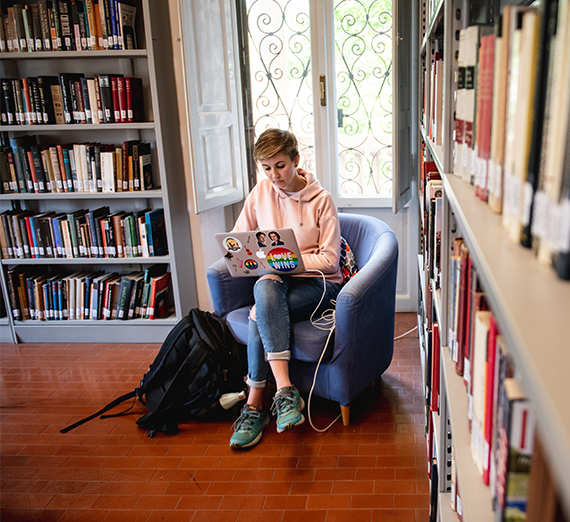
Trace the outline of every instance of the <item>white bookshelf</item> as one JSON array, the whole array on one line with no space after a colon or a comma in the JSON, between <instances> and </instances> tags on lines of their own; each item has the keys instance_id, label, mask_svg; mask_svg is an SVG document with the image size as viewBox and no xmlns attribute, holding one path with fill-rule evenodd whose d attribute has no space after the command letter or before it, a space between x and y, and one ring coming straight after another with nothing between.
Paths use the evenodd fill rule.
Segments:
<instances>
[{"instance_id":1,"label":"white bookshelf","mask_svg":"<svg viewBox=\"0 0 570 522\"><path fill-rule=\"evenodd\" d=\"M570 282L560 280L552 269L541 265L531 251L509 241L503 229L500 216L492 212L484 202L475 197L471 186L454 175L444 176L444 193L448 200L477 269L486 297L495 316L501 333L520 373L527 393L530 397L538 418L538 424L553 471L567 507L570 507L570 412L567 399L570 395L570 381L567 370L570 366Z\"/></svg>"},{"instance_id":2,"label":"white bookshelf","mask_svg":"<svg viewBox=\"0 0 570 522\"><path fill-rule=\"evenodd\" d=\"M485 485L471 455L471 436L467 419L468 399L463 380L455 371L455 363L450 360L447 344L447 285L449 266L449 255L443 253L450 246L449 225L452 213L460 236L464 238L488 303L497 321L497 325L535 411L548 462L557 486L564 511L567 517L570 512L570 410L567 403L570 392L570 282L559 279L553 269L541 265L531 250L510 242L503 229L501 216L493 212L487 204L474 195L473 186L452 174L452 140L454 105L453 84L456 68L457 30L468 25L461 11L469 11L469 3L456 0L444 0L437 5L430 18L426 1L420 1L420 13L426 15L420 40L420 63L429 68L434 49L444 50L444 143L437 147L429 138L428 133L419 122L417 130L421 143L425 143L426 159L434 161L443 181L442 294L433 296L434 315L439 319L441 342L441 375L440 423L446 416L450 419L458 482L463 504L463 520L467 522L489 522L494 520L490 487ZM457 514L451 510L445 492L440 487L439 520L457 520ZM424 263L420 256L418 262L422 292L425 292L425 274L421 274ZM434 437L441 454L444 441L441 435ZM420 303L425 307L426 296L421 295ZM425 344L421 350L424 357L426 348ZM420 92L419 106L423 102Z\"/></svg>"},{"instance_id":3,"label":"white bookshelf","mask_svg":"<svg viewBox=\"0 0 570 522\"><path fill-rule=\"evenodd\" d=\"M2 53L0 71L4 77L15 78L43 75L56 75L63 72L83 72L87 75L120 73L142 78L146 121L134 123L0 126L0 131L12 137L36 134L41 142L54 144L95 142L118 145L124 141L134 139L151 143L153 181L155 188L145 191L112 193L0 194L0 208L3 212L15 204L41 212L49 211L68 212L82 208L93 210L103 205L109 205L111 212L164 208L169 255L145 258L3 259L0 265L2 272L2 289L7 309L11 313L5 274L8 269L17 266L39 265L76 270L90 267L123 273L143 269L154 264L163 264L171 274L171 312L168 318L153 320L18 321L8 317L1 320L0 327L4 340L8 340L4 332L9 332L13 342L162 342L172 326L197 305L197 299L181 144L177 134L179 114L177 102L169 15L168 10L158 2L137 0L137 43L140 48L135 50L67 51L16 53Z\"/></svg>"}]
</instances>

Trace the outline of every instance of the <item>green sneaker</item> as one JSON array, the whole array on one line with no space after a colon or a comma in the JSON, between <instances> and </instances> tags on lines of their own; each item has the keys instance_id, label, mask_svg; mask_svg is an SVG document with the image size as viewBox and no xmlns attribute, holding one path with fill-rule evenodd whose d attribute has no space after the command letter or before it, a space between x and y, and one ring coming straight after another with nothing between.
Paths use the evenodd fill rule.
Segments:
<instances>
[{"instance_id":1,"label":"green sneaker","mask_svg":"<svg viewBox=\"0 0 570 522\"><path fill-rule=\"evenodd\" d=\"M280 433L284 431L289 430L302 423L306 420L301 412L305 407L305 402L295 387L284 387L277 391L274 397L273 404L271 410L273 414L277 414L277 432Z\"/></svg>"},{"instance_id":2,"label":"green sneaker","mask_svg":"<svg viewBox=\"0 0 570 522\"><path fill-rule=\"evenodd\" d=\"M268 414L249 404L245 404L238 418L233 425L234 431L230 441L230 447L237 449L243 449L252 447L259 443L263 435L263 432L270 423L270 418Z\"/></svg>"}]
</instances>

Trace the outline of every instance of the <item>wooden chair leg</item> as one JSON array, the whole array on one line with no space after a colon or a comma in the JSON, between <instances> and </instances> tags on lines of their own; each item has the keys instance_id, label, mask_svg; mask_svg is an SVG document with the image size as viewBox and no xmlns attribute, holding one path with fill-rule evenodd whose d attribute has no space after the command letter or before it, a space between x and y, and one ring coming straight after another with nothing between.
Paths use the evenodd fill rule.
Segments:
<instances>
[{"instance_id":1,"label":"wooden chair leg","mask_svg":"<svg viewBox=\"0 0 570 522\"><path fill-rule=\"evenodd\" d=\"M341 405L340 406L341 410L342 420L344 426L349 426L350 422L350 405L345 406Z\"/></svg>"}]
</instances>

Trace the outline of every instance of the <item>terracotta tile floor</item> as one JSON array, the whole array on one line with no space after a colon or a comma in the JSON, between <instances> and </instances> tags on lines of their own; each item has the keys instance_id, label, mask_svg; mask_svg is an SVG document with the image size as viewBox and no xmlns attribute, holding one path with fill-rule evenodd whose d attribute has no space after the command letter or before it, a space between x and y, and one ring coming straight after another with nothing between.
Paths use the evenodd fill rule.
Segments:
<instances>
[{"instance_id":1,"label":"terracotta tile floor","mask_svg":"<svg viewBox=\"0 0 570 522\"><path fill-rule=\"evenodd\" d=\"M233 452L228 445L232 421L182 424L178 435L149 437L135 426L137 415L92 421L65 435L58 431L71 422L92 413L117 396L133 389L156 355L160 345L62 344L0 344L1 385L1 521L92 522L98 521L255 522L292 521L415 522L428 520L428 487L420 367L416 332L395 343L394 361L378 385L370 387L352 406L351 426L343 427L339 420L325 435L315 432L308 422L292 431L277 435L273 421L259 446L247 452ZM336 416L338 406L326 400L312 399L313 423L323 428ZM396 336L416 325L416 314L396 314ZM145 406L137 404L137 413L142 414Z\"/></svg>"}]
</instances>

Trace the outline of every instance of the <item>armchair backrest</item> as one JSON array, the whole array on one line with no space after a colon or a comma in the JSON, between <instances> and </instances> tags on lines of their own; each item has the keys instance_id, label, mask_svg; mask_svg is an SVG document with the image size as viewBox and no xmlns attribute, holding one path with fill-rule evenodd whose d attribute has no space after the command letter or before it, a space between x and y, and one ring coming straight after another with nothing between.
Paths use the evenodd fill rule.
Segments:
<instances>
[{"instance_id":1,"label":"armchair backrest","mask_svg":"<svg viewBox=\"0 0 570 522\"><path fill-rule=\"evenodd\" d=\"M393 231L384 222L372 217L363 215L339 213L339 219L341 230L341 235L346 239L355 256L358 268L363 268L377 251L378 244L380 237L384 234L388 234L395 238Z\"/></svg>"}]
</instances>

